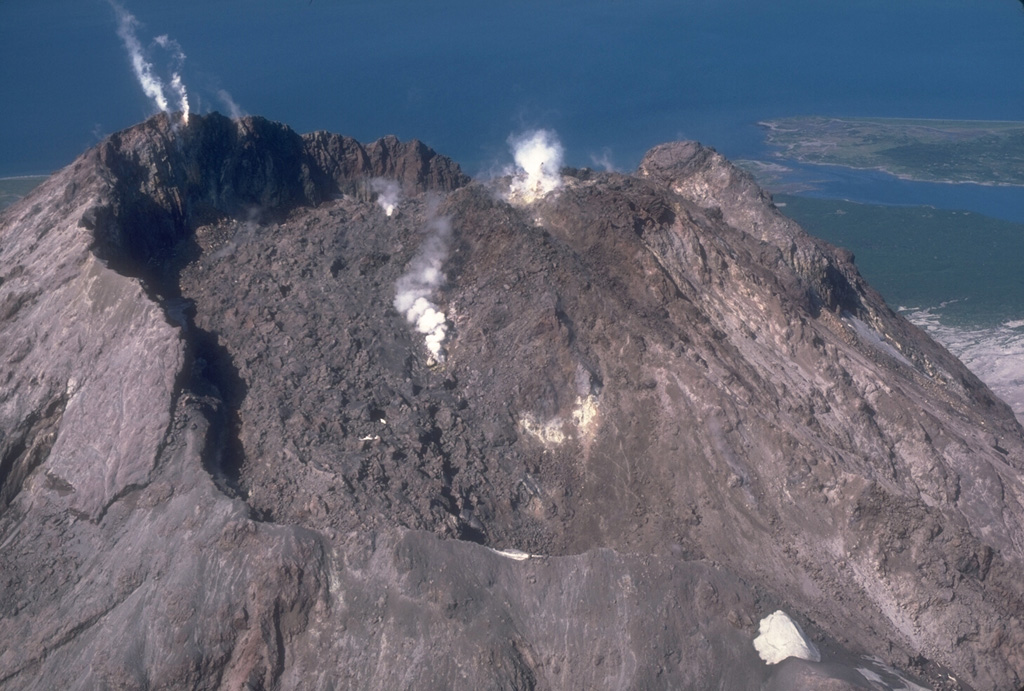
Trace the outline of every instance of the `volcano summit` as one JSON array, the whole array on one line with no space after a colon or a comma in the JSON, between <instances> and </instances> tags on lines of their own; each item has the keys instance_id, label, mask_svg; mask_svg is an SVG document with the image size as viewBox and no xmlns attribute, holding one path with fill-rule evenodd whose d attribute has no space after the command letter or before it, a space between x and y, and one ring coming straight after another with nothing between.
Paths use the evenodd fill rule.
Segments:
<instances>
[{"instance_id":1,"label":"volcano summit","mask_svg":"<svg viewBox=\"0 0 1024 691\"><path fill-rule=\"evenodd\" d=\"M748 178L712 150L688 141L655 147L632 176L562 168L555 185L525 199L510 178L477 183L423 144L386 138L367 145L323 131L302 136L266 119L192 115L186 125L162 114L103 141L0 216L0 638L0 688L241 688L772 689L1018 688L1024 681L1024 433L1010 410L952 356L891 310L858 275L851 256L803 233Z\"/></svg>"}]
</instances>

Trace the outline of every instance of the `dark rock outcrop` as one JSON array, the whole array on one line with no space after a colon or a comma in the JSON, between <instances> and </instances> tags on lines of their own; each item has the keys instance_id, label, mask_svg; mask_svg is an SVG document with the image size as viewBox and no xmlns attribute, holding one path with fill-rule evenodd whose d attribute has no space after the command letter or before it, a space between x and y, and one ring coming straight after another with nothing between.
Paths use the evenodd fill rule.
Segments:
<instances>
[{"instance_id":1,"label":"dark rock outcrop","mask_svg":"<svg viewBox=\"0 0 1024 691\"><path fill-rule=\"evenodd\" d=\"M314 206L341 193L372 194L366 182L375 178L398 179L405 194L418 194L428 190L449 191L470 181L452 161L439 156L418 141L402 143L390 136L365 147L351 138L320 132L303 136L262 118L250 117L234 121L217 114L193 117L188 126L173 126L162 116L112 136L88 154L105 179L111 194L85 213L83 222L94 234L96 253L124 272L143 271L170 260L175 248L190 237L198 225L229 217L250 218L256 213L279 218L298 206ZM72 180L66 194L77 194L77 182Z\"/></svg>"},{"instance_id":2,"label":"dark rock outcrop","mask_svg":"<svg viewBox=\"0 0 1024 691\"><path fill-rule=\"evenodd\" d=\"M804 234L744 174L696 143L665 144L649 152L636 176L568 172L563 189L527 206L510 206L495 187L468 181L455 164L420 144L386 138L368 146L326 132L302 136L258 117L234 121L211 114L180 126L161 116L109 138L2 215L0 253L0 638L25 643L0 651L0 685L12 688L177 686L207 688L894 688L901 673L943 688L1014 688L1024 682L1024 506L1024 436L1012 413L954 358L887 308L844 253ZM445 250L442 282L431 297L450 325L440 363L393 305L396 285L426 245ZM781 607L797 619L822 651L822 661L765 666L752 645L759 619ZM374 178L394 180L404 199L390 217L375 203Z\"/></svg>"}]
</instances>

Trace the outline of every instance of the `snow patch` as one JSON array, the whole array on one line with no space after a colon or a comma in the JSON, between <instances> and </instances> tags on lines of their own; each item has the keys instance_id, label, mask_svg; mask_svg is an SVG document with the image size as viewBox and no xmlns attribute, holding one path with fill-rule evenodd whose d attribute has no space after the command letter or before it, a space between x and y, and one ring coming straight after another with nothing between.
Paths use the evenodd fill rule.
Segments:
<instances>
[{"instance_id":1,"label":"snow patch","mask_svg":"<svg viewBox=\"0 0 1024 691\"><path fill-rule=\"evenodd\" d=\"M522 561L541 556L532 554L516 549L509 549L501 550L492 548L488 548L493 552L503 557L517 561Z\"/></svg>"},{"instance_id":2,"label":"snow patch","mask_svg":"<svg viewBox=\"0 0 1024 691\"><path fill-rule=\"evenodd\" d=\"M868 681L877 684L883 684L884 682L881 676L876 672L865 667L859 667L855 669Z\"/></svg>"},{"instance_id":3,"label":"snow patch","mask_svg":"<svg viewBox=\"0 0 1024 691\"><path fill-rule=\"evenodd\" d=\"M885 664L875 656L862 658L868 666L855 668L858 672L868 681L891 691L933 691L910 681L895 669Z\"/></svg>"}]
</instances>

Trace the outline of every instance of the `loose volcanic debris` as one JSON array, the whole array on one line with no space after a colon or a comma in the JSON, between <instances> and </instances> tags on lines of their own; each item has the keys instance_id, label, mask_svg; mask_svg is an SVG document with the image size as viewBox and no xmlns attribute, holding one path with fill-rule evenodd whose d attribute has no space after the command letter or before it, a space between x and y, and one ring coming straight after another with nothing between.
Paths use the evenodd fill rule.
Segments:
<instances>
[{"instance_id":1,"label":"loose volcanic debris","mask_svg":"<svg viewBox=\"0 0 1024 691\"><path fill-rule=\"evenodd\" d=\"M634 175L542 166L562 186L525 204L511 203L422 144L387 138L368 144L322 132L302 136L262 118L193 115L185 125L163 114L109 138L0 215L0 639L0 688L108 687L273 688L913 688L1017 689L1024 681L1022 432L1011 411L950 355L890 310L858 274L848 254L809 237L774 208L770 198L714 151L689 141L653 148ZM801 624L805 654L766 665L755 647L761 621L779 609Z\"/></svg>"}]
</instances>

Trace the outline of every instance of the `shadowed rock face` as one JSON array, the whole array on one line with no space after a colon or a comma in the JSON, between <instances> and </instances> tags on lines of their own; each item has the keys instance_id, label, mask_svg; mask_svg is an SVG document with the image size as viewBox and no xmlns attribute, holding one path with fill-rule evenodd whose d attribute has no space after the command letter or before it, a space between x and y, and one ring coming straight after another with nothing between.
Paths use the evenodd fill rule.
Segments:
<instances>
[{"instance_id":1,"label":"shadowed rock face","mask_svg":"<svg viewBox=\"0 0 1024 691\"><path fill-rule=\"evenodd\" d=\"M161 115L99 144L0 218L0 638L25 643L0 650L0 684L9 688L182 686L200 688L899 688L899 674L942 688L1014 688L1024 682L1022 432L1010 411L955 359L891 311L857 274L851 256L803 234L753 183L714 151L691 142L656 146L633 175L566 170L563 189L528 206L510 206L499 192L505 182L473 183L450 161L419 144L386 138L368 146L327 132L302 136L258 117L234 121L212 114L177 126ZM393 304L398 283L427 251L438 253L442 275L428 297L448 319L441 363ZM763 664L753 646L760 619L780 608L796 619L821 652L821 660ZM394 181L402 199L390 217L375 202L376 178Z\"/></svg>"}]
</instances>

